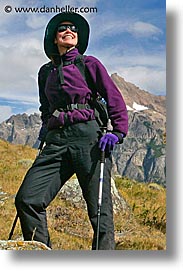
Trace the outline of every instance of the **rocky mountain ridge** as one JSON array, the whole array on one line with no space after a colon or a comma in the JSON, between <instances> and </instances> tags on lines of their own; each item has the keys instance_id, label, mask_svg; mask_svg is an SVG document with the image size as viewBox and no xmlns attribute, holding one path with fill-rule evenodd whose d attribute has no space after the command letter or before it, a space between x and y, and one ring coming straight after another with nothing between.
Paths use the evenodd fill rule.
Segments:
<instances>
[{"instance_id":1,"label":"rocky mountain ridge","mask_svg":"<svg viewBox=\"0 0 183 275\"><path fill-rule=\"evenodd\" d=\"M154 95L148 92L141 89L133 84L129 82L127 82L120 76L116 73L115 73L110 76L122 94L125 100L128 110L135 111L147 109L154 111L154 112L162 114L166 116L166 96L160 96Z\"/></svg>"},{"instance_id":2,"label":"rocky mountain ridge","mask_svg":"<svg viewBox=\"0 0 183 275\"><path fill-rule=\"evenodd\" d=\"M136 87L134 84L127 82L121 77L114 73L111 77L121 92L127 105L129 118L129 130L128 135L125 139L123 144L116 146L113 155L113 174L117 174L131 178L138 181L149 182L155 182L166 186L166 154L165 150L166 140L166 97L153 95ZM0 124L0 138L15 144L22 144L29 145L35 148L39 145L37 139L41 125L40 114L34 114L30 115L24 114L12 115L9 119L8 119Z\"/></svg>"}]
</instances>

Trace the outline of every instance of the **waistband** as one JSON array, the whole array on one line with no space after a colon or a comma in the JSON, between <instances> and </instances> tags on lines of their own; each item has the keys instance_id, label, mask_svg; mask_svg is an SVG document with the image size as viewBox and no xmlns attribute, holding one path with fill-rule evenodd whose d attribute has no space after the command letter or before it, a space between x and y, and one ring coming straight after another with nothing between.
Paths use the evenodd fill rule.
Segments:
<instances>
[{"instance_id":1,"label":"waistband","mask_svg":"<svg viewBox=\"0 0 183 275\"><path fill-rule=\"evenodd\" d=\"M58 108L58 109L54 111L52 115L58 118L61 112L65 112L74 110L75 109L81 110L84 109L92 109L89 104L81 104L78 103L74 104L69 104L67 105L63 108Z\"/></svg>"}]
</instances>

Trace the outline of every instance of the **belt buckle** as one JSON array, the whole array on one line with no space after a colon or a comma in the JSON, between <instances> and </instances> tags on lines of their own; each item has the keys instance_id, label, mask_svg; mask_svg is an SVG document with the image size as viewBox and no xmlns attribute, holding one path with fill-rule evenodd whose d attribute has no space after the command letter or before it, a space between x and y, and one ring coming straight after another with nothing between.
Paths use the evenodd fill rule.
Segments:
<instances>
[{"instance_id":1,"label":"belt buckle","mask_svg":"<svg viewBox=\"0 0 183 275\"><path fill-rule=\"evenodd\" d=\"M56 110L55 110L52 115L57 118L59 117L60 113L60 111Z\"/></svg>"},{"instance_id":2,"label":"belt buckle","mask_svg":"<svg viewBox=\"0 0 183 275\"><path fill-rule=\"evenodd\" d=\"M78 104L77 103L75 104L70 104L70 109L73 110L78 108Z\"/></svg>"}]
</instances>

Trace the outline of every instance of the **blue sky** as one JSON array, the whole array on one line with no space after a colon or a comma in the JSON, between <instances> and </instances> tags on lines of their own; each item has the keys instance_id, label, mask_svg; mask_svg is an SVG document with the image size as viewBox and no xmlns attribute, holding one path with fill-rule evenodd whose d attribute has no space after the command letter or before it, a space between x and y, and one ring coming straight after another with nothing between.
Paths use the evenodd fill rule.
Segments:
<instances>
[{"instance_id":1,"label":"blue sky","mask_svg":"<svg viewBox=\"0 0 183 275\"><path fill-rule=\"evenodd\" d=\"M0 122L6 119L13 114L21 113L25 112L29 114L34 112L38 112L39 104L38 100L37 73L41 65L48 61L43 50L43 40L45 27L49 19L56 14L50 12L40 13L16 13L14 8L27 7L61 7L68 5L71 7L96 7L98 12L83 13L90 25L91 29L89 46L87 50L86 54L95 56L100 59L107 69L110 74L117 72L121 76L127 81L131 82L143 89L157 95L166 95L166 13L165 0L117 0L113 1L99 0L76 0L78 1L52 0L47 1L39 0L8 0L1 0L0 5L0 85ZM4 12L7 5L12 6L12 11L8 13Z\"/></svg>"}]
</instances>

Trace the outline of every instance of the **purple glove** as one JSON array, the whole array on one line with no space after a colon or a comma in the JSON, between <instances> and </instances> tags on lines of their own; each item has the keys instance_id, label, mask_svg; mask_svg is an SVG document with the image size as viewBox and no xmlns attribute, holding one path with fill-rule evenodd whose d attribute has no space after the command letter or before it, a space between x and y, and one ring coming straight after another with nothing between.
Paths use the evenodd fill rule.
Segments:
<instances>
[{"instance_id":1,"label":"purple glove","mask_svg":"<svg viewBox=\"0 0 183 275\"><path fill-rule=\"evenodd\" d=\"M109 151L110 153L113 150L114 146L119 140L119 139L116 135L111 133L108 133L106 134L100 139L99 144L99 149L100 147L101 151L105 151L106 147Z\"/></svg>"}]
</instances>

